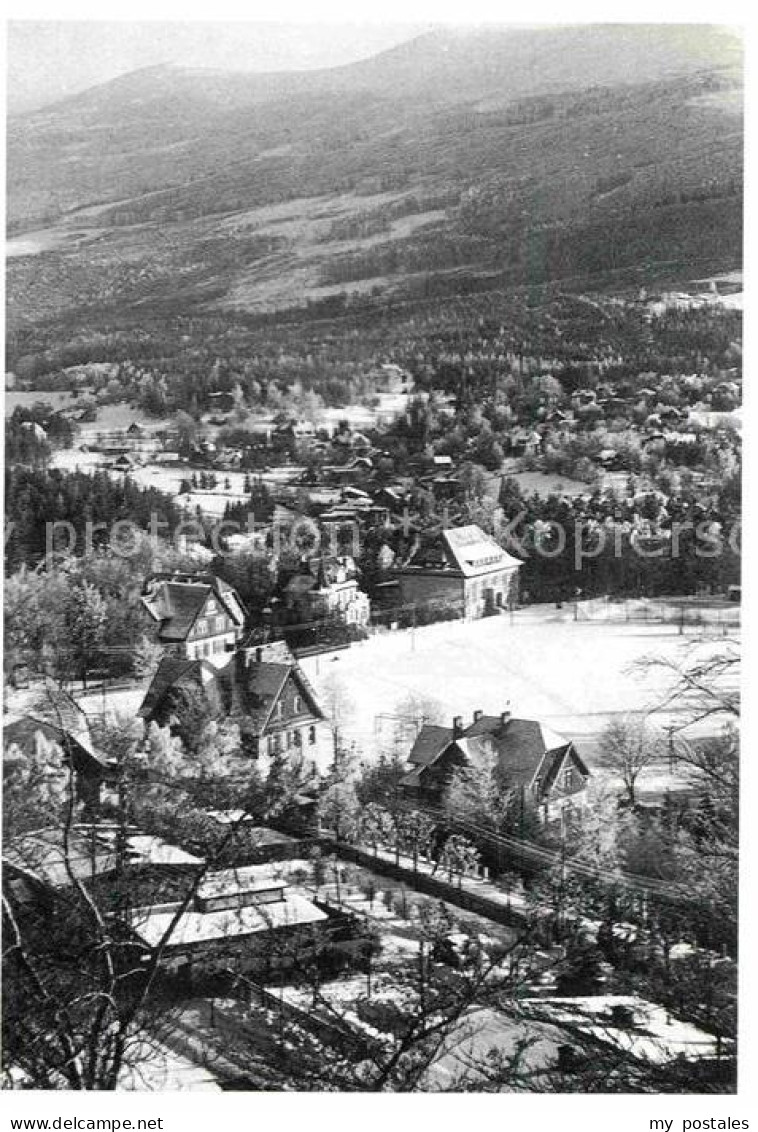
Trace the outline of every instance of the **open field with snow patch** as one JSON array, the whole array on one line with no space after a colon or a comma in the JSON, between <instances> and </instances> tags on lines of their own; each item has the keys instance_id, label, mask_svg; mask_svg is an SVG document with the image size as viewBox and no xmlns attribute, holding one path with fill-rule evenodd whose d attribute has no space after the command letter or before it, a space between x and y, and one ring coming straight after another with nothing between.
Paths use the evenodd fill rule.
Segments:
<instances>
[{"instance_id":1,"label":"open field with snow patch","mask_svg":"<svg viewBox=\"0 0 758 1132\"><path fill-rule=\"evenodd\" d=\"M631 667L645 657L683 658L697 643L696 629L680 636L678 626L573 621L573 610L541 606L514 612L513 618L505 616L472 622L448 622L417 629L377 635L348 649L302 660L303 669L327 703L338 702L342 717L339 722L342 735L367 757L384 748L399 722L391 716L407 716L424 709L449 725L456 714L469 719L477 708L493 715L509 708L515 716L536 718L575 741L591 761L599 734L615 714L649 714L665 701L667 690L660 672L636 673ZM661 726L682 720L663 713L657 718Z\"/></svg>"}]
</instances>

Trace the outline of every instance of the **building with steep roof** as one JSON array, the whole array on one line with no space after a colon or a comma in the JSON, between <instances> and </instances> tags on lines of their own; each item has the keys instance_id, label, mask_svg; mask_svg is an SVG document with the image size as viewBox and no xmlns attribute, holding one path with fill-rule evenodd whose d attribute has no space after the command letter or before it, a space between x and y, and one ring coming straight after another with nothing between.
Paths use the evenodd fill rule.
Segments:
<instances>
[{"instance_id":1,"label":"building with steep roof","mask_svg":"<svg viewBox=\"0 0 758 1132\"><path fill-rule=\"evenodd\" d=\"M211 574L188 574L175 572L167 574L156 574L147 579L143 588L142 604L158 627L157 639L169 655L179 658L208 660L213 664L223 665L242 637L246 618L246 611L236 591L224 581Z\"/></svg>"},{"instance_id":2,"label":"building with steep roof","mask_svg":"<svg viewBox=\"0 0 758 1132\"><path fill-rule=\"evenodd\" d=\"M334 756L331 730L313 689L298 664L281 641L271 645L237 649L223 666L198 659L164 657L154 675L138 713L145 722L169 727L178 734L187 734L205 719L229 719L239 726L242 745L251 756L297 756L324 769Z\"/></svg>"},{"instance_id":3,"label":"building with steep roof","mask_svg":"<svg viewBox=\"0 0 758 1132\"><path fill-rule=\"evenodd\" d=\"M496 715L487 715L477 710L471 723L465 726L461 717L455 718L451 727L427 724L421 728L409 756L409 769L401 781L405 791L432 804L440 803L454 770L462 767L496 765L504 780L539 807L545 819L553 818L563 807L581 802L590 773L571 741L557 734L539 721L514 718L508 710Z\"/></svg>"},{"instance_id":4,"label":"building with steep roof","mask_svg":"<svg viewBox=\"0 0 758 1132\"><path fill-rule=\"evenodd\" d=\"M87 716L72 697L48 681L45 692L23 715L5 716L3 727L4 770L10 774L16 761L28 759L38 753L45 742L55 744L60 751L63 763L73 770L77 800L88 806L96 806L100 796L101 786L111 777L112 769L107 760L94 746Z\"/></svg>"},{"instance_id":5,"label":"building with steep roof","mask_svg":"<svg viewBox=\"0 0 758 1132\"><path fill-rule=\"evenodd\" d=\"M465 618L476 618L514 607L518 598L518 571L522 563L499 545L493 538L474 524L445 530L431 543L415 549L408 560L397 572L402 603L406 605L449 605L458 608Z\"/></svg>"},{"instance_id":6,"label":"building with steep roof","mask_svg":"<svg viewBox=\"0 0 758 1132\"><path fill-rule=\"evenodd\" d=\"M285 588L285 608L301 622L319 621L332 618L350 626L365 628L370 622L370 600L359 585L357 568L353 559L348 556L325 556L313 560L299 573L292 577Z\"/></svg>"}]
</instances>

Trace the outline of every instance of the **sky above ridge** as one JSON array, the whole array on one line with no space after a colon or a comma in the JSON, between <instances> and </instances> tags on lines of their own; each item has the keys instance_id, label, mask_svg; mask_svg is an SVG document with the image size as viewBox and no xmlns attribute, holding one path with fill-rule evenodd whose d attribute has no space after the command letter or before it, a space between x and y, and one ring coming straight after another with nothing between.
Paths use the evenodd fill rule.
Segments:
<instances>
[{"instance_id":1,"label":"sky above ridge","mask_svg":"<svg viewBox=\"0 0 758 1132\"><path fill-rule=\"evenodd\" d=\"M421 23L329 23L293 24L254 22L235 23L66 20L11 20L7 26L7 87L9 112L14 113L35 108L145 66L168 63L184 66L256 71L301 70L335 66L367 58L426 31L432 25Z\"/></svg>"}]
</instances>

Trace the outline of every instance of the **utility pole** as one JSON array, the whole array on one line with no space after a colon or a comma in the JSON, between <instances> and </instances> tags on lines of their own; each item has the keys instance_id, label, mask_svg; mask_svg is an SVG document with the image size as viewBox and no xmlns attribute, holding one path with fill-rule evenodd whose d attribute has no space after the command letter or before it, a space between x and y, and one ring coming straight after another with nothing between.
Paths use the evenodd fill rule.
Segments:
<instances>
[{"instance_id":1,"label":"utility pole","mask_svg":"<svg viewBox=\"0 0 758 1132\"><path fill-rule=\"evenodd\" d=\"M425 1018L426 1012L426 997L424 941L422 937L419 941L419 994L422 1018Z\"/></svg>"},{"instance_id":2,"label":"utility pole","mask_svg":"<svg viewBox=\"0 0 758 1132\"><path fill-rule=\"evenodd\" d=\"M557 921L560 938L563 938L564 910L565 887L565 811L563 807L561 808L560 829L561 846L560 863L560 874L559 891L558 914Z\"/></svg>"}]
</instances>

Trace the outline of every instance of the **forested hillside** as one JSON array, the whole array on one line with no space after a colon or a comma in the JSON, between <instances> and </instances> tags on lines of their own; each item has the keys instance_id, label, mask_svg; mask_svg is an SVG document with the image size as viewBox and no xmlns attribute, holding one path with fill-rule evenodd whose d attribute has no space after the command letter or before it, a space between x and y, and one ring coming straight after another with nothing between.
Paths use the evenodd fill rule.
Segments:
<instances>
[{"instance_id":1,"label":"forested hillside","mask_svg":"<svg viewBox=\"0 0 758 1132\"><path fill-rule=\"evenodd\" d=\"M714 271L739 264L742 238L741 45L727 33L711 27L604 27L435 32L365 62L329 71L261 76L150 67L10 123L8 212L11 235L30 233L31 252L9 258L8 314L11 326L132 310L165 314L197 307L256 312L300 308L341 295L418 296L567 280L627 269Z\"/></svg>"}]
</instances>

